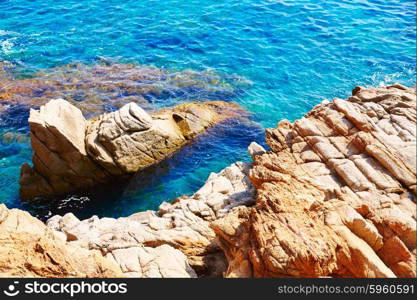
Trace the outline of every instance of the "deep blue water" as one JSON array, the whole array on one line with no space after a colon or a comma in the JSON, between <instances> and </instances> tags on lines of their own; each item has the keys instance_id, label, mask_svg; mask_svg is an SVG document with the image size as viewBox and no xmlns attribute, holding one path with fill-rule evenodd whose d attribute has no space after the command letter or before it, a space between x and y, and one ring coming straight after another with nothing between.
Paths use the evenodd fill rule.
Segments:
<instances>
[{"instance_id":1,"label":"deep blue water","mask_svg":"<svg viewBox=\"0 0 417 300\"><path fill-rule=\"evenodd\" d=\"M201 185L212 171L216 172L237 160L247 160L246 147L253 140L263 142L263 127L272 127L282 118L293 120L300 117L324 98L346 97L355 85L383 85L396 82L415 86L416 60L416 0L366 0L333 1L317 0L293 1L207 0L123 1L37 0L0 0L0 61L11 62L22 76L30 76L34 72L76 62L93 65L103 58L122 63L127 62L161 68L170 72L177 72L187 69L215 74L223 83L232 78L230 93L215 93L216 98L237 102L252 113L251 122L234 121L215 128L142 179L134 179L128 188L81 204L69 201L41 209L40 203L22 204L18 197L19 165L25 161L30 161L30 148L25 137L27 111L18 106L10 108L0 116L0 136L7 132L15 133L15 138L0 139L0 201L11 207L23 207L41 215L50 210L57 214L71 209L81 216L96 214L108 216L126 215L139 210L156 208L161 201L192 193ZM156 108L199 97L200 89L194 89L190 98L169 92L152 100L150 105Z\"/></svg>"}]
</instances>

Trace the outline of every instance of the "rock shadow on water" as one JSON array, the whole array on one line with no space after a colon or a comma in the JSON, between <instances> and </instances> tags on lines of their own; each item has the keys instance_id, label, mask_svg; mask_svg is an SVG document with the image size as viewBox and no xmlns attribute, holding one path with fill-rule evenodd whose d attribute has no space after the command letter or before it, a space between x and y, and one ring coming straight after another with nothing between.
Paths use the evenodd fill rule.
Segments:
<instances>
[{"instance_id":1,"label":"rock shadow on water","mask_svg":"<svg viewBox=\"0 0 417 300\"><path fill-rule=\"evenodd\" d=\"M9 104L5 102L0 102L0 128L7 128L13 131L18 131L22 133L28 132L29 126L28 119L29 115L30 107L24 105L14 104Z\"/></svg>"}]
</instances>

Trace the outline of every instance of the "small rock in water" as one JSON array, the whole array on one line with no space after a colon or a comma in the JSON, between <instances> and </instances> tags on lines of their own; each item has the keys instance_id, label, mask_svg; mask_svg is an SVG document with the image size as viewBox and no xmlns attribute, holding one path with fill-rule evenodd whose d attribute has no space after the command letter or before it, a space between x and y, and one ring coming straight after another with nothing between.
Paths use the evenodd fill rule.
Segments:
<instances>
[{"instance_id":1,"label":"small rock in water","mask_svg":"<svg viewBox=\"0 0 417 300\"><path fill-rule=\"evenodd\" d=\"M150 115L134 103L127 104L117 111L109 113L87 121L79 109L63 99L55 99L40 107L39 111L31 109L29 120L33 153L33 168L26 164L21 165L20 194L23 199L31 199L42 196L58 196L91 188L96 185L108 182L116 177L129 176L161 161L209 128L229 118L235 118L243 116L243 110L237 104L219 101L210 101L202 103L184 103L171 108L160 110Z\"/></svg>"},{"instance_id":2,"label":"small rock in water","mask_svg":"<svg viewBox=\"0 0 417 300\"><path fill-rule=\"evenodd\" d=\"M248 152L251 157L265 153L266 151L262 146L255 142L252 142L248 147Z\"/></svg>"}]
</instances>

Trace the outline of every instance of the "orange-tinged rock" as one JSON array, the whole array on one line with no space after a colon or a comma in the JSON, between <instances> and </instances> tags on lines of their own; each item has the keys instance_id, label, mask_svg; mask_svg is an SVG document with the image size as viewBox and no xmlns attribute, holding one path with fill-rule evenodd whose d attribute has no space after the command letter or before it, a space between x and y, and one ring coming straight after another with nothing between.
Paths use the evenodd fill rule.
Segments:
<instances>
[{"instance_id":1,"label":"orange-tinged rock","mask_svg":"<svg viewBox=\"0 0 417 300\"><path fill-rule=\"evenodd\" d=\"M255 207L238 209L211 224L229 262L229 266L225 276L262 277L416 277L416 164L416 91L399 85L382 88L354 88L352 97L346 100L338 99L320 104L301 119L293 123L284 120L278 123L277 128L266 130L266 140L272 151L254 155L254 165L249 175L252 182L257 189L257 201Z\"/></svg>"}]
</instances>

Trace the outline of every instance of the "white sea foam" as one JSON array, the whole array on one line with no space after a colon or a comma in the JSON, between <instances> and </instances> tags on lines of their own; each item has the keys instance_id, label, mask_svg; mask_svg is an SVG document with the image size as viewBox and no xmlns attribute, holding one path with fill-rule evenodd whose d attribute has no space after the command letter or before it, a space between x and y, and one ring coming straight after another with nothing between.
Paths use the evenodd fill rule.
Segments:
<instances>
[{"instance_id":1,"label":"white sea foam","mask_svg":"<svg viewBox=\"0 0 417 300\"><path fill-rule=\"evenodd\" d=\"M9 35L10 34L14 34L14 32L4 30L0 29L0 36Z\"/></svg>"},{"instance_id":2,"label":"white sea foam","mask_svg":"<svg viewBox=\"0 0 417 300\"><path fill-rule=\"evenodd\" d=\"M13 48L14 44L13 43L10 39L3 40L5 41L0 42L1 50L5 55L9 55L9 54L13 53Z\"/></svg>"}]
</instances>

